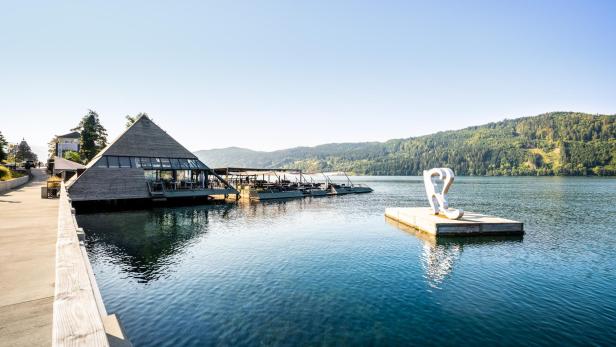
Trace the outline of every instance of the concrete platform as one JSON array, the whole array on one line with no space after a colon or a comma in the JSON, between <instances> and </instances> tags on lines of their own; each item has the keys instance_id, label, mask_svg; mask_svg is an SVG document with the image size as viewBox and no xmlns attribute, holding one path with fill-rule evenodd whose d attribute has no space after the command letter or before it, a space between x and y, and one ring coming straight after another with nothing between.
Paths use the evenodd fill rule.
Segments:
<instances>
[{"instance_id":1,"label":"concrete platform","mask_svg":"<svg viewBox=\"0 0 616 347\"><path fill-rule=\"evenodd\" d=\"M422 207L416 207L412 208L387 208L385 212L385 216L403 224L437 236L463 236L486 235L524 235L523 223L507 219L470 212L465 212L463 217L458 220L451 220L441 216L432 214L431 209Z\"/></svg>"}]
</instances>

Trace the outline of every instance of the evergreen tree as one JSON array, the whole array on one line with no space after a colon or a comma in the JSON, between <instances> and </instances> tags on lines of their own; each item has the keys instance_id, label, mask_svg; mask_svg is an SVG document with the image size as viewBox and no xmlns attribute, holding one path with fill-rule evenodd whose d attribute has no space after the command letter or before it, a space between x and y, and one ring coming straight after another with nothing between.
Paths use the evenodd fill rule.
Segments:
<instances>
[{"instance_id":1,"label":"evergreen tree","mask_svg":"<svg viewBox=\"0 0 616 347\"><path fill-rule=\"evenodd\" d=\"M7 153L5 148L8 144L1 131L0 133L0 162L7 159Z\"/></svg>"},{"instance_id":2,"label":"evergreen tree","mask_svg":"<svg viewBox=\"0 0 616 347\"><path fill-rule=\"evenodd\" d=\"M102 149L107 145L107 133L105 128L101 124L99 120L99 116L94 110L89 110L87 114L82 119L77 127L70 130L80 132L80 152L79 152L81 159L87 163Z\"/></svg>"},{"instance_id":3,"label":"evergreen tree","mask_svg":"<svg viewBox=\"0 0 616 347\"><path fill-rule=\"evenodd\" d=\"M15 155L16 161L19 162L30 160L36 161L37 159L37 155L33 153L30 147L27 142L23 139L18 146Z\"/></svg>"}]
</instances>

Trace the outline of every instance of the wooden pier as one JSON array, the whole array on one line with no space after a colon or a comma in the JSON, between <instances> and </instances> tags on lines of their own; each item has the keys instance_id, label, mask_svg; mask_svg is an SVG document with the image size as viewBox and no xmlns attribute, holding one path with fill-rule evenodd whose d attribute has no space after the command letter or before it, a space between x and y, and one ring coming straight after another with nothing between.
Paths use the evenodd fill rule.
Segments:
<instances>
[{"instance_id":1,"label":"wooden pier","mask_svg":"<svg viewBox=\"0 0 616 347\"><path fill-rule=\"evenodd\" d=\"M418 207L410 208L387 208L385 212L385 216L403 224L436 236L462 236L485 235L524 235L523 223L516 221L470 212L465 212L463 217L457 220L452 220L440 215L434 215L430 208Z\"/></svg>"},{"instance_id":2,"label":"wooden pier","mask_svg":"<svg viewBox=\"0 0 616 347\"><path fill-rule=\"evenodd\" d=\"M82 231L78 228L72 208L63 185L60 199L41 199L40 191L47 177L43 169L33 169L33 180L22 187L0 194L0 346L131 346L116 315L106 313L82 240Z\"/></svg>"}]
</instances>

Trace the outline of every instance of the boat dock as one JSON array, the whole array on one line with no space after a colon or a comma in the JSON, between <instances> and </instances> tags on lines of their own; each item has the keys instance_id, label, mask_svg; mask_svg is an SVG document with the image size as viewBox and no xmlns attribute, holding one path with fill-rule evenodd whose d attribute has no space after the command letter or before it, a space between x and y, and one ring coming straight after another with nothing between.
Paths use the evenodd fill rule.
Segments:
<instances>
[{"instance_id":1,"label":"boat dock","mask_svg":"<svg viewBox=\"0 0 616 347\"><path fill-rule=\"evenodd\" d=\"M465 212L463 217L457 220L449 219L443 216L433 214L431 209L426 207L415 207L411 208L387 208L385 212L386 217L410 227L438 236L457 236L480 235L524 235L523 223L507 219L470 212Z\"/></svg>"},{"instance_id":2,"label":"boat dock","mask_svg":"<svg viewBox=\"0 0 616 347\"><path fill-rule=\"evenodd\" d=\"M287 169L283 168L273 169L249 168L236 168L228 167L212 169L214 173L220 176L239 192L239 199L247 201L259 201L277 199L283 199L352 194L367 193L374 191L369 187L359 184L354 184L346 174L342 173L346 179L346 183L335 183L325 173L313 174L306 174L298 169ZM315 181L314 176L320 176Z\"/></svg>"}]
</instances>

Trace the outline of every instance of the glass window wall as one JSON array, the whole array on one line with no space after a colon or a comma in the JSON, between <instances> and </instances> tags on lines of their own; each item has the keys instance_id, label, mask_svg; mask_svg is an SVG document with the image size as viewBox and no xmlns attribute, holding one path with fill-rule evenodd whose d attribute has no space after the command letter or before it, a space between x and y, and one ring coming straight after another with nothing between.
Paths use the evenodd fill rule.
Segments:
<instances>
[{"instance_id":1,"label":"glass window wall","mask_svg":"<svg viewBox=\"0 0 616 347\"><path fill-rule=\"evenodd\" d=\"M108 157L104 156L97 161L96 166L97 167L107 167L107 158Z\"/></svg>"},{"instance_id":2,"label":"glass window wall","mask_svg":"<svg viewBox=\"0 0 616 347\"><path fill-rule=\"evenodd\" d=\"M161 159L159 158L150 158L152 164L152 168L161 168Z\"/></svg>"},{"instance_id":3,"label":"glass window wall","mask_svg":"<svg viewBox=\"0 0 616 347\"><path fill-rule=\"evenodd\" d=\"M129 168L131 167L130 158L128 157L119 157L119 159L120 167L125 168Z\"/></svg>"},{"instance_id":4,"label":"glass window wall","mask_svg":"<svg viewBox=\"0 0 616 347\"><path fill-rule=\"evenodd\" d=\"M207 166L197 159L175 158L143 157L113 156L103 156L95 163L95 167L121 168L142 168L147 170L151 169L170 170L184 170L207 169Z\"/></svg>"},{"instance_id":5,"label":"glass window wall","mask_svg":"<svg viewBox=\"0 0 616 347\"><path fill-rule=\"evenodd\" d=\"M161 158L160 161L163 169L169 169L171 168L171 164L170 159L166 158Z\"/></svg>"},{"instance_id":6,"label":"glass window wall","mask_svg":"<svg viewBox=\"0 0 616 347\"><path fill-rule=\"evenodd\" d=\"M142 157L141 159L140 157L141 166L142 168L147 169L151 169L152 167L152 165L149 158Z\"/></svg>"},{"instance_id":7,"label":"glass window wall","mask_svg":"<svg viewBox=\"0 0 616 347\"><path fill-rule=\"evenodd\" d=\"M118 157L114 156L107 156L108 166L110 168L119 168L119 161Z\"/></svg>"}]
</instances>

